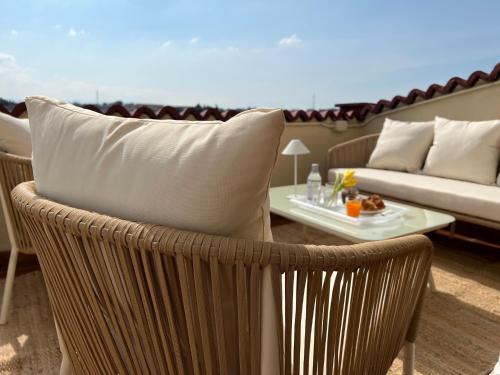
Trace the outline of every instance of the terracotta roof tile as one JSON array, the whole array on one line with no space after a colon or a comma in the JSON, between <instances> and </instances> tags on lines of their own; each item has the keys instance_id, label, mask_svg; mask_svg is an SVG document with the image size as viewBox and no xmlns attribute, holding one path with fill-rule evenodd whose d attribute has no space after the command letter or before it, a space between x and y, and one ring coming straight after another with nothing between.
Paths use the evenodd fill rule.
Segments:
<instances>
[{"instance_id":1,"label":"terracotta roof tile","mask_svg":"<svg viewBox=\"0 0 500 375\"><path fill-rule=\"evenodd\" d=\"M141 106L134 112L133 117L139 118L144 116L148 117L152 119L156 119L157 118L156 115L153 110L149 107L145 106Z\"/></svg>"},{"instance_id":2,"label":"terracotta roof tile","mask_svg":"<svg viewBox=\"0 0 500 375\"><path fill-rule=\"evenodd\" d=\"M21 116L25 111L26 113L26 104L23 102L19 102L21 103L16 104L10 113L12 116L17 117Z\"/></svg>"},{"instance_id":3,"label":"terracotta roof tile","mask_svg":"<svg viewBox=\"0 0 500 375\"><path fill-rule=\"evenodd\" d=\"M239 111L232 109L221 112L223 113L222 114L222 119L225 121L239 113Z\"/></svg>"},{"instance_id":4,"label":"terracotta roof tile","mask_svg":"<svg viewBox=\"0 0 500 375\"><path fill-rule=\"evenodd\" d=\"M453 77L444 85L432 84L424 91L417 89L413 89L405 96L398 95L389 100L382 99L375 103L355 103L337 104L340 109L316 110L283 110L287 122L296 122L350 120L363 121L369 114L377 114L387 110L393 109L400 105L410 105L418 101L431 99L435 96L449 94L459 89L467 89L475 86L480 82L489 83L500 79L500 62L489 74L478 70L465 79L458 77ZM124 117L148 117L154 119L170 118L176 120L191 118L202 121L212 119L225 121L234 116L241 111L233 109L222 111L217 108L208 108L201 110L194 107L188 107L180 110L171 106L164 106L157 113L151 108L147 106L142 106L136 109L132 113L122 105L117 104L111 106L104 113L108 115L118 114ZM15 105L10 112L1 104L0 111L18 117L26 111L26 104L22 102ZM97 105L85 105L84 108L103 113Z\"/></svg>"},{"instance_id":5,"label":"terracotta roof tile","mask_svg":"<svg viewBox=\"0 0 500 375\"><path fill-rule=\"evenodd\" d=\"M388 109L393 109L399 105L399 104L410 105L419 99L426 100L433 98L436 94L443 95L449 94L456 90L459 87L466 89L470 88L476 85L479 81L483 81L489 83L500 79L500 62L495 67L489 74L482 71L477 71L473 73L466 79L458 77L453 77L443 86L437 84L433 84L428 87L426 91L415 89L411 90L407 96L396 96L391 100L381 100L373 105L367 105L354 113L353 116L362 121L369 113L374 113L376 114Z\"/></svg>"},{"instance_id":6,"label":"terracotta roof tile","mask_svg":"<svg viewBox=\"0 0 500 375\"><path fill-rule=\"evenodd\" d=\"M157 118L162 119L160 118L168 117L172 119L177 119L178 115L179 117L177 110L173 107L169 106L165 106L158 112L157 117Z\"/></svg>"},{"instance_id":7,"label":"terracotta roof tile","mask_svg":"<svg viewBox=\"0 0 500 375\"><path fill-rule=\"evenodd\" d=\"M88 109L99 113L103 113L102 112L99 107L95 105L90 104L88 105L84 105L83 108Z\"/></svg>"},{"instance_id":8,"label":"terracotta roof tile","mask_svg":"<svg viewBox=\"0 0 500 375\"><path fill-rule=\"evenodd\" d=\"M111 106L106 110L105 114L108 115L120 114L120 116L125 117L132 117L132 116L128 110L123 106L118 104L116 104Z\"/></svg>"}]
</instances>

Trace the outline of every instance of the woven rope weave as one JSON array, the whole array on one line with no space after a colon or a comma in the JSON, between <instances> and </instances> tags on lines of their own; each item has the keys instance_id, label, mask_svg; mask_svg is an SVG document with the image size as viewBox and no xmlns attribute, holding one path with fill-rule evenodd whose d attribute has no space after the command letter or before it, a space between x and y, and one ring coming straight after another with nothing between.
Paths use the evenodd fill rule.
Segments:
<instances>
[{"instance_id":1,"label":"woven rope weave","mask_svg":"<svg viewBox=\"0 0 500 375\"><path fill-rule=\"evenodd\" d=\"M5 201L6 206L4 210L9 217L12 225L13 233L13 238L9 238L16 243L19 252L31 254L34 253L28 234L21 220L19 212L14 209L12 202L10 198L10 194L13 188L20 183L33 180L33 175L31 163L31 159L6 153L0 151L0 184Z\"/></svg>"},{"instance_id":2,"label":"woven rope weave","mask_svg":"<svg viewBox=\"0 0 500 375\"><path fill-rule=\"evenodd\" d=\"M327 163L327 169L336 168L364 168L368 162L371 155L375 147L380 134L372 134L342 143L332 147L328 150Z\"/></svg>"},{"instance_id":3,"label":"woven rope weave","mask_svg":"<svg viewBox=\"0 0 500 375\"><path fill-rule=\"evenodd\" d=\"M406 340L414 340L422 298L432 258L432 245L424 236L414 236L393 240L348 246L326 246L292 245L235 239L177 230L156 225L135 223L60 205L36 195L34 182L20 184L12 193L13 201L22 214L40 261L52 308L69 352L74 371L79 374L261 374L261 317L262 277L265 267L270 266L279 338L278 356L281 374L385 374Z\"/></svg>"}]
</instances>

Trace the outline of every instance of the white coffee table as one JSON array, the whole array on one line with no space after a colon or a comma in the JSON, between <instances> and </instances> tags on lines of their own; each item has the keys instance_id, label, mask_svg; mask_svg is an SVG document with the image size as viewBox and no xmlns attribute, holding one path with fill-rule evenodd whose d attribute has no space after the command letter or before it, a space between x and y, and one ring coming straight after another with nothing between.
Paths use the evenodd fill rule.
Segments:
<instances>
[{"instance_id":1,"label":"white coffee table","mask_svg":"<svg viewBox=\"0 0 500 375\"><path fill-rule=\"evenodd\" d=\"M354 225L337 220L333 218L328 218L303 209L299 208L286 197L294 193L294 186L283 186L281 187L275 187L270 189L270 208L271 212L289 219L334 235L355 243L374 241L400 237L413 234L421 234L431 232L438 229L446 227L456 221L453 216L442 213L397 202L392 203L402 206L407 210L403 219L375 226L363 225ZM297 194L305 194L306 190L306 185L298 185Z\"/></svg>"},{"instance_id":2,"label":"white coffee table","mask_svg":"<svg viewBox=\"0 0 500 375\"><path fill-rule=\"evenodd\" d=\"M379 224L375 226L361 225L354 225L313 213L300 208L293 204L287 197L294 194L294 186L284 186L280 187L275 187L270 189L270 211L275 214L331 234L355 243L383 240L400 237L413 234L422 234L446 227L456 221L453 216L431 210L395 202L385 199L384 200L404 207L406 210L405 216L401 219L385 224ZM429 286L431 291L435 291L436 289L432 273L429 273ZM297 194L306 194L306 184L297 186Z\"/></svg>"}]
</instances>

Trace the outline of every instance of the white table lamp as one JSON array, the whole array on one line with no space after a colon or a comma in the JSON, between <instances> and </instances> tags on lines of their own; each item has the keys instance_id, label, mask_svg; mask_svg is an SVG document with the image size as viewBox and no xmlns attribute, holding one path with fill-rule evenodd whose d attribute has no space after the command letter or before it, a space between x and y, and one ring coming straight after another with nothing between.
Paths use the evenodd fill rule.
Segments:
<instances>
[{"instance_id":1,"label":"white table lamp","mask_svg":"<svg viewBox=\"0 0 500 375\"><path fill-rule=\"evenodd\" d=\"M297 177L298 165L297 160L298 155L309 154L310 152L308 148L298 139L292 139L284 149L282 152L282 155L294 155L294 194L287 197L290 198L294 198L298 197L297 190Z\"/></svg>"}]
</instances>

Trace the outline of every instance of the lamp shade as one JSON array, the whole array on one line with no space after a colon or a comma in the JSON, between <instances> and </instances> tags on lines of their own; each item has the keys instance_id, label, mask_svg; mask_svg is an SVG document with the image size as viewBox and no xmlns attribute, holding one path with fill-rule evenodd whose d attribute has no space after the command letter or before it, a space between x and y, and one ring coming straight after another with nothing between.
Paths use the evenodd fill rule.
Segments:
<instances>
[{"instance_id":1,"label":"lamp shade","mask_svg":"<svg viewBox=\"0 0 500 375\"><path fill-rule=\"evenodd\" d=\"M282 152L283 155L296 155L309 154L310 152L308 148L298 139L292 139L287 145Z\"/></svg>"}]
</instances>

